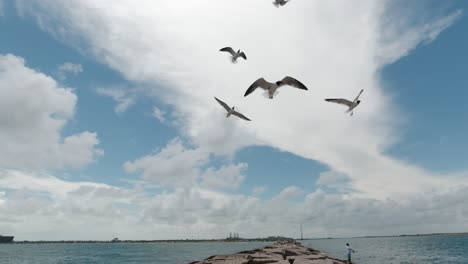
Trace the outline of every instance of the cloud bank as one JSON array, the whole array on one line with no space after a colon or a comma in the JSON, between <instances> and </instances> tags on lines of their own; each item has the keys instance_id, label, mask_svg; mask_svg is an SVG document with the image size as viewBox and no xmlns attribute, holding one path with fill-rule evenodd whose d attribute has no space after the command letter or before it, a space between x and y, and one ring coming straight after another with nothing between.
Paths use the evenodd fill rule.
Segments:
<instances>
[{"instance_id":1,"label":"cloud bank","mask_svg":"<svg viewBox=\"0 0 468 264\"><path fill-rule=\"evenodd\" d=\"M90 182L68 182L46 174L28 173L12 170L1 170L0 175L0 199L0 227L3 233L14 234L18 240L27 239L97 239L108 240L114 237L125 239L145 239L226 238L229 232L239 232L241 237L265 237L271 235L285 235L299 238L299 224L304 223L304 236L309 237L316 237L422 233L427 232L456 232L467 228L468 211L464 203L468 197L468 188L462 187L416 195L409 200L401 201L390 199L383 201L372 199L344 199L341 194L332 194L319 190L297 197L300 188L293 186L287 187L271 200L264 200L250 196L228 194L195 186L188 188L178 188L173 191L156 190L137 184L130 188L124 188Z\"/></svg>"}]
</instances>

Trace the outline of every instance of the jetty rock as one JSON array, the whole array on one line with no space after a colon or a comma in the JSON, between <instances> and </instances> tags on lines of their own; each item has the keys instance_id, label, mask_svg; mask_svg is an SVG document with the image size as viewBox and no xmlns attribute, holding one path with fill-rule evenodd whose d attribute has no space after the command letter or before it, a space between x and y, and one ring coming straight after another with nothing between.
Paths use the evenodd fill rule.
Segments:
<instances>
[{"instance_id":1,"label":"jetty rock","mask_svg":"<svg viewBox=\"0 0 468 264\"><path fill-rule=\"evenodd\" d=\"M330 257L321 252L304 246L298 242L282 242L277 242L263 248L246 251L228 255L220 255L212 256L204 260L188 263L191 264L267 264L271 263L294 264L344 264L348 262Z\"/></svg>"}]
</instances>

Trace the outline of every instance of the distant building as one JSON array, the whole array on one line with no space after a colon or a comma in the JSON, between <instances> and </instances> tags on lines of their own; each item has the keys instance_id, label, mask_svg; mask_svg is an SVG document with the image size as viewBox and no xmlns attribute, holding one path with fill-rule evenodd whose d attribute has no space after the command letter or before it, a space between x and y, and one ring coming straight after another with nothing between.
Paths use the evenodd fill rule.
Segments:
<instances>
[{"instance_id":1,"label":"distant building","mask_svg":"<svg viewBox=\"0 0 468 264\"><path fill-rule=\"evenodd\" d=\"M14 236L4 236L0 235L0 243L11 243L13 242Z\"/></svg>"},{"instance_id":2,"label":"distant building","mask_svg":"<svg viewBox=\"0 0 468 264\"><path fill-rule=\"evenodd\" d=\"M225 239L228 240L237 240L241 239L239 237L239 233L235 232L230 232L229 237Z\"/></svg>"}]
</instances>

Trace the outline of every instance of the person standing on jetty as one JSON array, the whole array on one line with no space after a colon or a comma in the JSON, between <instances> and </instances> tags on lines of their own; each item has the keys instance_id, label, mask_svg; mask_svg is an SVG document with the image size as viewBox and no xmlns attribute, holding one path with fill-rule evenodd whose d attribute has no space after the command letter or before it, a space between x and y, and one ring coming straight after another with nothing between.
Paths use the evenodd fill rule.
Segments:
<instances>
[{"instance_id":1,"label":"person standing on jetty","mask_svg":"<svg viewBox=\"0 0 468 264\"><path fill-rule=\"evenodd\" d=\"M349 264L353 263L351 261L351 254L356 252L350 247L349 243L346 243L347 254L348 262Z\"/></svg>"}]
</instances>

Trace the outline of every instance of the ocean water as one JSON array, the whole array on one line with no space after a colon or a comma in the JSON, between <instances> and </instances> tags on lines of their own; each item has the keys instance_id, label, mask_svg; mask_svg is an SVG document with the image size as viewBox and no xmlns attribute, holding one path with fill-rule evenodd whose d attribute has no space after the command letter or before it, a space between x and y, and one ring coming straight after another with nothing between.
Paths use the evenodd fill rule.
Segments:
<instances>
[{"instance_id":1,"label":"ocean water","mask_svg":"<svg viewBox=\"0 0 468 264\"><path fill-rule=\"evenodd\" d=\"M421 263L438 264L468 264L468 235L445 235L441 236L396 237L363 238L307 240L300 242L304 245L324 252L331 256L341 259L346 259L346 243L350 243L351 247L357 252L351 256L353 263L364 264L417 264Z\"/></svg>"},{"instance_id":2,"label":"ocean water","mask_svg":"<svg viewBox=\"0 0 468 264\"><path fill-rule=\"evenodd\" d=\"M76 244L0 244L0 264L157 264L186 264L193 261L204 259L212 255L236 253L240 251L263 247L272 243L258 242L240 242L226 243L205 242L190 243L98 243Z\"/></svg>"},{"instance_id":3,"label":"ocean water","mask_svg":"<svg viewBox=\"0 0 468 264\"><path fill-rule=\"evenodd\" d=\"M0 244L0 264L110 264L149 264L153 263L168 264L186 264L195 260L200 260L212 255L233 253L265 246L272 243L251 242L217 243L212 242L208 243L168 243L128 244L124 243L104 244ZM363 264L415 264L419 263L440 264L468 264L468 236L421 236L419 237L398 237L335 239L309 240L300 241L302 244L327 253L331 256L341 259L345 258L345 244L349 242L356 252L353 256L354 263Z\"/></svg>"}]
</instances>

